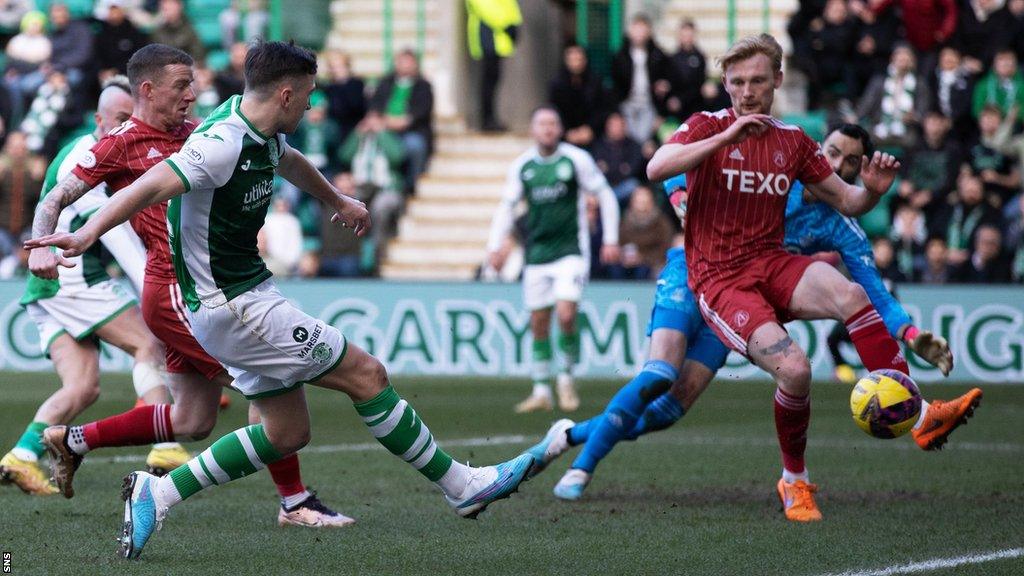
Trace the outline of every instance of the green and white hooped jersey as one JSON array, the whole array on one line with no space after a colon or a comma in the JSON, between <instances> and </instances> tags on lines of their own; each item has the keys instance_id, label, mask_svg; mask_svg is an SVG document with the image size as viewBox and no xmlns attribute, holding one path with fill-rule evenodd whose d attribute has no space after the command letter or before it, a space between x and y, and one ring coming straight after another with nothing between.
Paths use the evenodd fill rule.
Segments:
<instances>
[{"instance_id":1,"label":"green and white hooped jersey","mask_svg":"<svg viewBox=\"0 0 1024 576\"><path fill-rule=\"evenodd\" d=\"M145 250L140 239L126 222L111 230L83 254L69 260L76 265L70 268L58 266L58 280L48 280L29 275L25 292L19 303L23 305L54 297L59 293L71 293L80 291L110 279L106 268L111 259L115 259L141 295L145 257ZM48 168L39 202L82 161L87 161L87 155L97 140L92 134L86 134L70 142L60 150ZM60 213L54 232L73 232L81 228L108 200L106 184L100 184L90 190Z\"/></svg>"},{"instance_id":2,"label":"green and white hooped jersey","mask_svg":"<svg viewBox=\"0 0 1024 576\"><path fill-rule=\"evenodd\" d=\"M240 111L241 96L233 96L222 104L193 132L180 151L172 155L165 161L183 181L186 193L171 200L168 210L171 246L176 271L186 305L195 312L201 304L210 307L219 306L256 286L272 275L258 253L257 234L264 224L272 198L275 169L288 146L283 135L268 136L260 133Z\"/></svg>"},{"instance_id":3,"label":"green and white hooped jersey","mask_svg":"<svg viewBox=\"0 0 1024 576\"><path fill-rule=\"evenodd\" d=\"M543 157L535 146L517 158L510 168L501 205L493 223L488 247L491 251L498 249L511 228L513 207L521 200L525 200L527 208L526 221L526 263L532 265L549 263L568 255L579 255L589 259L589 236L584 193L597 195L600 201L605 244L618 244L619 213L617 203L605 178L587 152L571 144L561 143L552 155Z\"/></svg>"}]
</instances>

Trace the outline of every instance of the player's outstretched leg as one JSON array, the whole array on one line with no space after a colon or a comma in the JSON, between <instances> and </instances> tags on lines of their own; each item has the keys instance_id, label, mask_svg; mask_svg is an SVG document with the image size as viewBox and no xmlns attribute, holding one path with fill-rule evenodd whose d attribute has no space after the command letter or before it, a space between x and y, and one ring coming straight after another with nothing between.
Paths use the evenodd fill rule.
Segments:
<instances>
[{"instance_id":1,"label":"player's outstretched leg","mask_svg":"<svg viewBox=\"0 0 1024 576\"><path fill-rule=\"evenodd\" d=\"M641 372L615 395L598 421L596 426L590 425L591 432L582 452L578 455L566 477L556 485L554 492L557 497L568 500L575 500L581 497L597 464L609 453L616 443L624 438L636 425L642 413L650 402L668 390L678 377L677 369L669 363L662 360L649 360Z\"/></svg>"}]
</instances>

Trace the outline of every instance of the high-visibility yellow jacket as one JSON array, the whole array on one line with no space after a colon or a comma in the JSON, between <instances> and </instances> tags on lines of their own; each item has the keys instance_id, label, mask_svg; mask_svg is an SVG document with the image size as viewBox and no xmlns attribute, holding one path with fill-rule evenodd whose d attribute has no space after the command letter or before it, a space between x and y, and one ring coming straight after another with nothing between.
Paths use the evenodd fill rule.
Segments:
<instances>
[{"instance_id":1,"label":"high-visibility yellow jacket","mask_svg":"<svg viewBox=\"0 0 1024 576\"><path fill-rule=\"evenodd\" d=\"M481 40L481 33L488 33L481 26L486 26L493 35L494 49L498 56L503 57L511 56L515 50L514 38L509 33L509 28L521 25L522 19L520 9L516 0L466 0L467 11L468 15L467 24L469 50L472 58L479 60L484 56L484 47Z\"/></svg>"}]
</instances>

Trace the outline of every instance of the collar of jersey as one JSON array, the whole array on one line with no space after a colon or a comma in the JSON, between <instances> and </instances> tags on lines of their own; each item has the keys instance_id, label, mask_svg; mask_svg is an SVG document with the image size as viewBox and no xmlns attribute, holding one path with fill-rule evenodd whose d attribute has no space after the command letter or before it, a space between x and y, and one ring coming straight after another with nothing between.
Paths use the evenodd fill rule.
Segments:
<instances>
[{"instance_id":1,"label":"collar of jersey","mask_svg":"<svg viewBox=\"0 0 1024 576\"><path fill-rule=\"evenodd\" d=\"M243 121L253 136L257 137L261 145L265 143L269 138L253 125L251 121L242 113L240 106L241 96L236 95L231 98L233 98L232 107L234 111Z\"/></svg>"}]
</instances>

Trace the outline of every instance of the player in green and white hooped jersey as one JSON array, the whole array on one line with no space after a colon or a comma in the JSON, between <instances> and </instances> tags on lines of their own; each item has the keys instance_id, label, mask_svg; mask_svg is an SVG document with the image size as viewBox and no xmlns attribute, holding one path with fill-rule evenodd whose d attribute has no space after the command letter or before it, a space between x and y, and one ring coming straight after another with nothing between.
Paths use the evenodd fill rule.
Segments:
<instances>
[{"instance_id":1,"label":"player in green and white hooped jersey","mask_svg":"<svg viewBox=\"0 0 1024 576\"><path fill-rule=\"evenodd\" d=\"M550 337L552 307L556 310L559 327L560 362L558 380L559 408L571 412L580 405L573 381L573 369L579 358L580 343L576 323L577 311L583 288L589 276L590 246L584 193L596 196L599 202L603 233L600 259L605 263L618 262L619 208L614 194L588 152L561 141L562 127L557 111L549 107L540 107L534 113L531 120L531 134L537 144L520 156L510 168L502 201L493 221L488 246L490 264L500 271L507 256L507 250L502 248L513 224L513 211L520 200L526 203L526 264L523 274L524 304L531 314L530 324L533 340L532 368L533 392L514 408L517 413L552 409L551 364L553 353Z\"/></svg>"},{"instance_id":2,"label":"player in green and white hooped jersey","mask_svg":"<svg viewBox=\"0 0 1024 576\"><path fill-rule=\"evenodd\" d=\"M93 403L99 394L99 350L96 339L112 344L134 356L133 380L138 394L147 403L169 402L169 398L162 374L163 348L145 325L135 299L106 273L107 255L112 255L141 294L145 252L138 237L126 223L105 233L100 244L62 264L55 279L30 276L21 302L39 329L43 351L52 359L62 386L42 404L15 447L0 460L0 479L16 484L28 494L49 494L57 492L38 465L38 459L43 453L42 432L48 426L67 423ZM90 148L103 135L131 117L132 103L126 78L121 77L108 83L101 94L95 115L96 129L68 144L60 151L48 169L40 200L89 153ZM57 231L74 232L108 201L104 185L89 191L60 214Z\"/></svg>"},{"instance_id":3,"label":"player in green and white hooped jersey","mask_svg":"<svg viewBox=\"0 0 1024 576\"><path fill-rule=\"evenodd\" d=\"M460 515L473 517L491 503L514 492L534 460L526 454L496 466L473 468L456 462L440 448L419 416L389 383L385 367L375 358L345 339L336 328L301 312L278 292L258 252L256 238L267 213L275 173L324 202L335 213L334 220L364 236L370 224L365 205L336 191L301 153L288 146L283 135L294 131L308 106L316 74L316 58L309 50L280 42L257 42L250 47L245 66L246 87L242 97L232 97L215 111L178 152L114 196L106 209L76 232L45 236L26 243L28 247L53 245L64 249L66 257L82 253L104 232L147 205L173 198L169 212L176 269L195 336L207 351L229 368L237 389L255 402L264 422L225 435L197 457L160 479L140 471L126 477L122 551L126 557L136 557L169 509L202 489L243 477L304 446L311 437L303 384L308 383L345 393L378 441L440 487L449 503Z\"/></svg>"}]
</instances>

